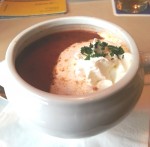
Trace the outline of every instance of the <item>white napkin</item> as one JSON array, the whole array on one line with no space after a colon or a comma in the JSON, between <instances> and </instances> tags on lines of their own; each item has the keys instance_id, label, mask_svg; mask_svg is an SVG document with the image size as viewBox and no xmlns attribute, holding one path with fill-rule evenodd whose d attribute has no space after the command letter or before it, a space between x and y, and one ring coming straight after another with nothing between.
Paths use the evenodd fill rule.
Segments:
<instances>
[{"instance_id":1,"label":"white napkin","mask_svg":"<svg viewBox=\"0 0 150 147\"><path fill-rule=\"evenodd\" d=\"M38 132L40 131L35 130L29 126L21 125L23 124L23 120L14 112L10 104L6 101L0 98L0 147L148 147L148 142L149 120L149 116L146 112L138 111L140 112L134 111L133 111L120 123L111 129L101 134L87 138L79 139L64 139L50 136L44 133Z\"/></svg>"}]
</instances>

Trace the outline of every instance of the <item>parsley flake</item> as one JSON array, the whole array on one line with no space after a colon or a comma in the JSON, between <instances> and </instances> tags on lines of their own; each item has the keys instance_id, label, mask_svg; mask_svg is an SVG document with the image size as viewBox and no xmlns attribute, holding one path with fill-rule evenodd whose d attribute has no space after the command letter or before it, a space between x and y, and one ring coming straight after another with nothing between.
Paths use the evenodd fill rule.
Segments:
<instances>
[{"instance_id":1,"label":"parsley flake","mask_svg":"<svg viewBox=\"0 0 150 147\"><path fill-rule=\"evenodd\" d=\"M115 54L118 58L119 60L120 58L118 57L124 53L124 52L123 48L121 46L119 47L111 45L107 45L109 44L105 42L101 42L100 40L97 40L93 45L91 42L89 46L87 46L81 47L81 53L85 56L85 60L90 60L91 58L98 57L105 57L109 54L112 58Z\"/></svg>"}]
</instances>

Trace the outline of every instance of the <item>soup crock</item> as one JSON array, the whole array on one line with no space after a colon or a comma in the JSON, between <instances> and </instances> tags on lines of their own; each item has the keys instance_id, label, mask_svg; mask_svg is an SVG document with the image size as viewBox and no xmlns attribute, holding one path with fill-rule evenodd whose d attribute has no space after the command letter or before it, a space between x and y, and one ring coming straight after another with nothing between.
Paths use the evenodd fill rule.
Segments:
<instances>
[{"instance_id":1,"label":"soup crock","mask_svg":"<svg viewBox=\"0 0 150 147\"><path fill-rule=\"evenodd\" d=\"M6 54L5 59L0 64L0 84L4 87L6 95L8 100L14 107L17 113L25 120L38 129L43 131L51 135L64 138L77 138L86 137L100 133L110 128L119 122L130 112L137 102L141 94L143 87L143 70L140 64L140 59L138 49L133 39L125 30L118 26L114 24L101 19L91 17L79 16L72 16L74 17L55 18L57 19L49 20L36 24L24 30L13 39L9 45ZM133 61L130 68L122 79L112 86L98 93L82 96L71 96L52 94L38 89L32 86L23 80L16 71L15 64L16 57L20 54L25 47L36 40L41 38L49 34L60 31L76 29L100 31L106 30L113 33L117 34L127 45L130 50L134 60Z\"/></svg>"}]
</instances>

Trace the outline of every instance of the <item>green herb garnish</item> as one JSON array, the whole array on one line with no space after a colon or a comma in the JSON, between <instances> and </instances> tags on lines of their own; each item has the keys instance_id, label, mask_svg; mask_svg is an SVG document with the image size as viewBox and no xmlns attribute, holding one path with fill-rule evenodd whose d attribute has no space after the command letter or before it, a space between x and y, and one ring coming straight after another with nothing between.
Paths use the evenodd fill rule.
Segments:
<instances>
[{"instance_id":1,"label":"green herb garnish","mask_svg":"<svg viewBox=\"0 0 150 147\"><path fill-rule=\"evenodd\" d=\"M123 48L121 46L119 47L114 46L110 45L108 45L108 49L110 50L110 55L112 56L116 55L119 59L119 55L122 55L124 52Z\"/></svg>"},{"instance_id":2,"label":"green herb garnish","mask_svg":"<svg viewBox=\"0 0 150 147\"><path fill-rule=\"evenodd\" d=\"M109 44L105 42L101 42L100 40L98 40L94 43L96 44L91 44L91 42L89 46L87 46L81 47L81 52L84 56L85 54L85 60L90 60L90 58L99 57L104 57L108 55L109 54L112 58L115 54L119 59L119 56L123 54L124 52L123 48L121 46L119 47L111 45L107 45Z\"/></svg>"}]
</instances>

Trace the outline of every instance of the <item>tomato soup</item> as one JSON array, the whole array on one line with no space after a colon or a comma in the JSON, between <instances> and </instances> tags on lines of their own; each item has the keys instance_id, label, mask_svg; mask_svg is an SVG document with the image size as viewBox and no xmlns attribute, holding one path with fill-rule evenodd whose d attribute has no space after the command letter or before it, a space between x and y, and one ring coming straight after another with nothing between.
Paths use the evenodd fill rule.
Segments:
<instances>
[{"instance_id":1,"label":"tomato soup","mask_svg":"<svg viewBox=\"0 0 150 147\"><path fill-rule=\"evenodd\" d=\"M53 69L57 61L57 59L61 52L69 46L75 43L84 42L82 41L87 41L94 38L100 38L100 36L95 32L88 31L82 30L70 30L68 31L59 32L52 34L51 34L36 41L32 43L26 47L24 49L18 57L17 56L16 63L16 69L20 76L27 82L31 85L39 89L44 91L49 92L49 86L51 82L53 77L52 74Z\"/></svg>"}]
</instances>

